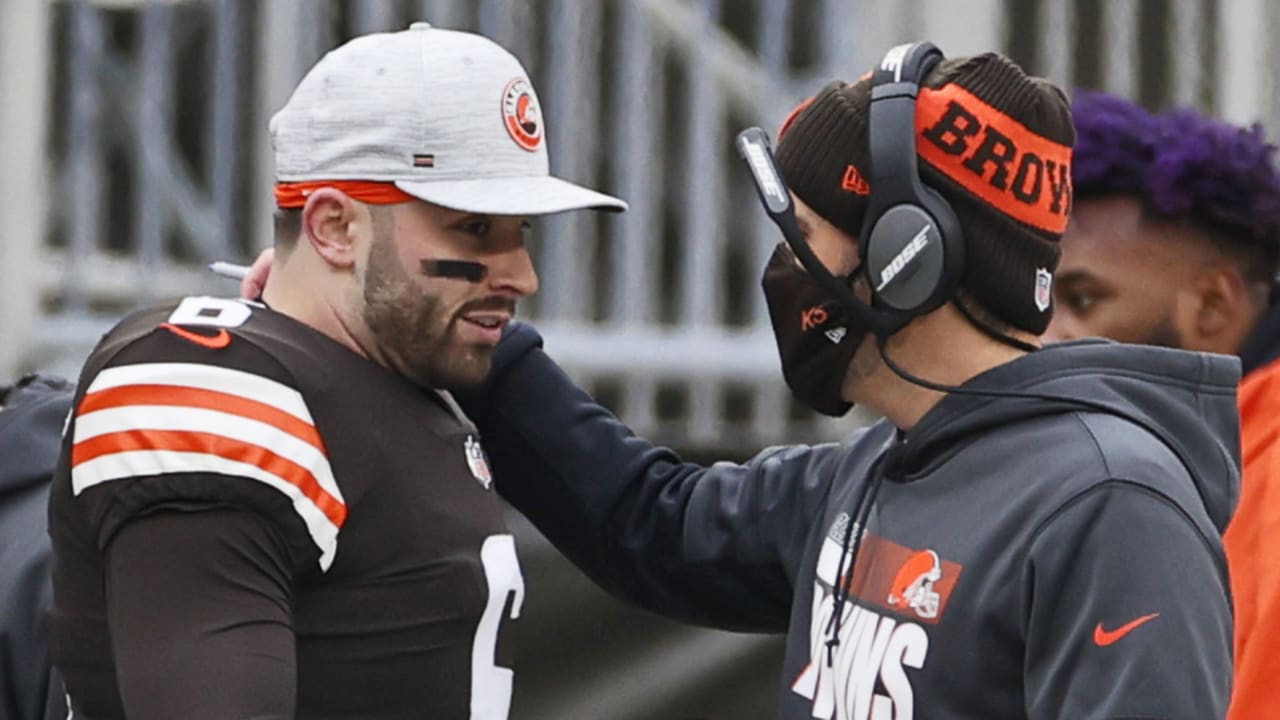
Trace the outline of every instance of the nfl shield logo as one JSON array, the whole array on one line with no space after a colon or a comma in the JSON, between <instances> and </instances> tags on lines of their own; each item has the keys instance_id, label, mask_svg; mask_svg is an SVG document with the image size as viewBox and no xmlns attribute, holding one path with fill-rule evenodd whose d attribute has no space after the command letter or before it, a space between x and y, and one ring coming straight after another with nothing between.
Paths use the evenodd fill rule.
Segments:
<instances>
[{"instance_id":1,"label":"nfl shield logo","mask_svg":"<svg viewBox=\"0 0 1280 720\"><path fill-rule=\"evenodd\" d=\"M473 475L487 491L491 488L492 475L480 443L473 436L467 436L464 447L465 454L468 465Z\"/></svg>"},{"instance_id":2,"label":"nfl shield logo","mask_svg":"<svg viewBox=\"0 0 1280 720\"><path fill-rule=\"evenodd\" d=\"M1052 275L1046 268L1038 268L1036 272L1036 279L1034 295L1034 302L1039 311L1044 312L1050 307L1052 286Z\"/></svg>"}]
</instances>

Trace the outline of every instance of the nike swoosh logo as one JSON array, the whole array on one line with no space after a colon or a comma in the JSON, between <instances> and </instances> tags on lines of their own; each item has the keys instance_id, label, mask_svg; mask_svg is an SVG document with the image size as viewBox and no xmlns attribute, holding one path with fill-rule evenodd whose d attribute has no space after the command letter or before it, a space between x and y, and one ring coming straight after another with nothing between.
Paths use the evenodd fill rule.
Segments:
<instances>
[{"instance_id":1,"label":"nike swoosh logo","mask_svg":"<svg viewBox=\"0 0 1280 720\"><path fill-rule=\"evenodd\" d=\"M1096 625L1094 632L1093 639L1096 645L1100 647L1106 647L1116 642L1140 626L1158 617L1160 613L1154 613L1140 617L1113 630L1109 631L1105 630L1100 622Z\"/></svg>"},{"instance_id":2,"label":"nike swoosh logo","mask_svg":"<svg viewBox=\"0 0 1280 720\"><path fill-rule=\"evenodd\" d=\"M209 349L221 349L226 347L230 344L232 337L226 328L220 328L216 334L211 336L197 333L169 323L165 323L160 326L180 337L193 343Z\"/></svg>"}]
</instances>

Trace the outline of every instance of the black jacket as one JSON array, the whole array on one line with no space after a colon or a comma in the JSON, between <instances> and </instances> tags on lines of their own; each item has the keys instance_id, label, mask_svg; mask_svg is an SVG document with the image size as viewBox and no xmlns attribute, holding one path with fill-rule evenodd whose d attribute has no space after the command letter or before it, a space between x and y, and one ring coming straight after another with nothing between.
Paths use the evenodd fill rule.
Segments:
<instances>
[{"instance_id":1,"label":"black jacket","mask_svg":"<svg viewBox=\"0 0 1280 720\"><path fill-rule=\"evenodd\" d=\"M66 716L61 683L51 676L47 632L47 614L51 604L50 569L50 545L46 529L46 509L49 486L60 443L62 426L69 409L73 387L60 378L31 375L12 386L0 386L0 493L0 720L36 720Z\"/></svg>"},{"instance_id":2,"label":"black jacket","mask_svg":"<svg viewBox=\"0 0 1280 720\"><path fill-rule=\"evenodd\" d=\"M841 444L766 450L748 463L698 467L640 439L577 388L541 350L537 333L519 326L500 344L490 391L462 403L482 432L501 492L595 580L616 594L671 617L733 629L789 632L779 708L783 719L838 718L1215 718L1225 714L1231 679L1231 609L1221 538L1238 494L1237 359L1089 340L1051 347L988 371L965 384L971 391L1024 393L1022 398L950 394L905 434L882 421Z\"/></svg>"}]
</instances>

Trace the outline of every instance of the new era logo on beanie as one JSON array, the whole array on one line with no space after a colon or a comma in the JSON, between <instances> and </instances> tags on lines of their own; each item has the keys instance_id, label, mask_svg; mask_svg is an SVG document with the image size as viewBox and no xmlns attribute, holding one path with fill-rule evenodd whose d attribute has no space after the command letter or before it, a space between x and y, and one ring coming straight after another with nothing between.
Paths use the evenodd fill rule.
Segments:
<instances>
[{"instance_id":1,"label":"new era logo on beanie","mask_svg":"<svg viewBox=\"0 0 1280 720\"><path fill-rule=\"evenodd\" d=\"M961 287L996 317L1014 327L1036 334L1043 332L1051 316L1051 303L1045 302L1045 275L1056 268L1060 254L1059 244L1071 203L1070 166L1074 134L1067 97L1049 82L1028 76L1007 58L993 53L942 61L926 79L917 102L916 131L922 178L952 204L965 235L966 261ZM781 171L795 194L826 219L854 237L859 234L873 187L869 185L868 117L871 82L867 78L853 84L834 83L801 106L780 132L777 157Z\"/></svg>"},{"instance_id":2,"label":"new era logo on beanie","mask_svg":"<svg viewBox=\"0 0 1280 720\"><path fill-rule=\"evenodd\" d=\"M400 202L415 198L458 210L487 214L536 215L585 208L625 210L625 202L551 176L541 111L536 92L520 62L498 44L476 34L432 28L428 23L414 23L409 30L361 36L328 53L307 73L286 104L269 122L276 163L277 197L282 207L299 207L316 184L330 184L365 202Z\"/></svg>"}]
</instances>

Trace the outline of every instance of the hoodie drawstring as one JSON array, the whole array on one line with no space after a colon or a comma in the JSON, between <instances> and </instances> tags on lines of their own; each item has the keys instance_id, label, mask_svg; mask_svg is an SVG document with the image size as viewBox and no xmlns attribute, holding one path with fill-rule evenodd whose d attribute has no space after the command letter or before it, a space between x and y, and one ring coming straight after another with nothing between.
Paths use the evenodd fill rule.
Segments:
<instances>
[{"instance_id":1,"label":"hoodie drawstring","mask_svg":"<svg viewBox=\"0 0 1280 720\"><path fill-rule=\"evenodd\" d=\"M839 635L843 622L843 615L848 599L866 522L868 521L883 479L880 469L887 452L872 465L868 481L863 487L855 504L854 515L846 526L841 545L841 553L836 570L836 583L833 589L833 613L826 628L828 635L826 642L828 668L834 666L834 654L840 643ZM854 533L855 526L858 530L855 538Z\"/></svg>"}]
</instances>

